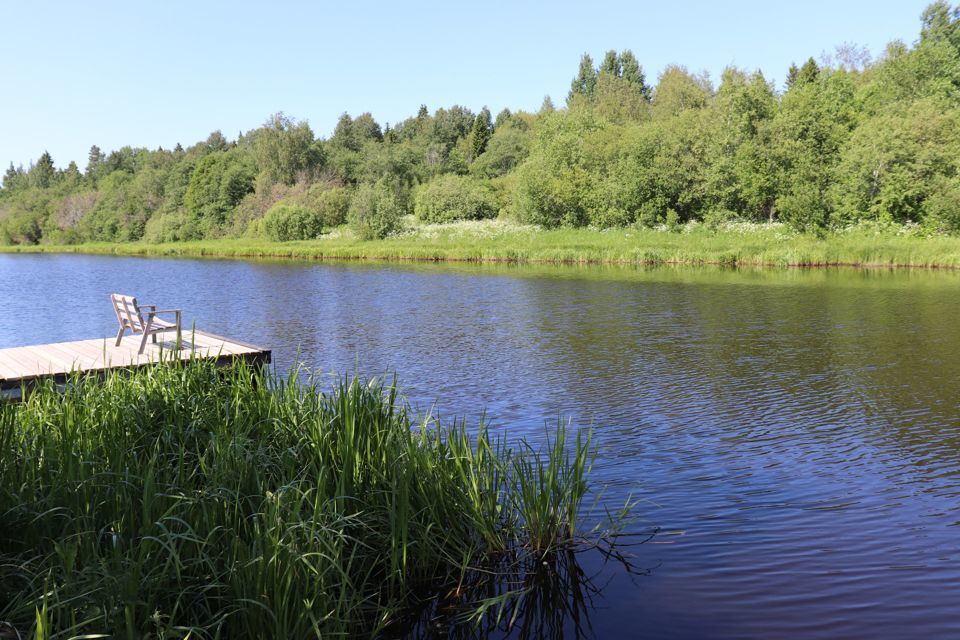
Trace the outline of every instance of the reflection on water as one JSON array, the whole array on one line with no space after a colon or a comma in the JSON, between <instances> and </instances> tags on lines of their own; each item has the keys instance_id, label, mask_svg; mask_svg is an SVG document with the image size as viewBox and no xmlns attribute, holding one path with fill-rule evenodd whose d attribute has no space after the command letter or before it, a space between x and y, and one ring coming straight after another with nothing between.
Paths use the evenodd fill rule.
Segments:
<instances>
[{"instance_id":1,"label":"reflection on water","mask_svg":"<svg viewBox=\"0 0 960 640\"><path fill-rule=\"evenodd\" d=\"M143 301L184 308L184 318L207 330L271 347L281 369L300 359L323 371L397 372L411 400L442 415L476 418L484 411L505 432L536 438L561 415L593 428L599 453L594 476L608 484L603 502L618 507L629 493L640 499L638 528L660 527L655 539L635 549L637 565L657 568L639 581L617 570L603 574L609 584L595 599L590 620L596 636L729 638L960 637L960 362L960 273L940 272L570 268L394 266L0 255L0 347L111 335L114 321L106 296L113 291L136 293Z\"/></svg>"}]
</instances>

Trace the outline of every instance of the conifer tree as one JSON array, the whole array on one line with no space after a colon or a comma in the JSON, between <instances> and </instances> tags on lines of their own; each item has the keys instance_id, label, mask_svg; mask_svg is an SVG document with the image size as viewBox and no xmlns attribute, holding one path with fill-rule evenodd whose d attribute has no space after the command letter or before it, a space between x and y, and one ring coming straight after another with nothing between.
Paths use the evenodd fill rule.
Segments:
<instances>
[{"instance_id":1,"label":"conifer tree","mask_svg":"<svg viewBox=\"0 0 960 640\"><path fill-rule=\"evenodd\" d=\"M49 152L44 151L31 172L35 185L41 188L48 188L53 182L56 174L55 172L53 160Z\"/></svg>"},{"instance_id":2,"label":"conifer tree","mask_svg":"<svg viewBox=\"0 0 960 640\"><path fill-rule=\"evenodd\" d=\"M4 176L2 183L3 188L9 190L15 189L18 185L19 181L23 174L23 167L15 168L12 162L11 162Z\"/></svg>"},{"instance_id":3,"label":"conifer tree","mask_svg":"<svg viewBox=\"0 0 960 640\"><path fill-rule=\"evenodd\" d=\"M608 50L599 68L599 74L604 74L613 77L620 77L622 71L620 58L615 50Z\"/></svg>"},{"instance_id":4,"label":"conifer tree","mask_svg":"<svg viewBox=\"0 0 960 640\"><path fill-rule=\"evenodd\" d=\"M817 80L820 71L819 67L814 59L810 57L799 70L796 80L796 83L803 84L811 83Z\"/></svg>"},{"instance_id":5,"label":"conifer tree","mask_svg":"<svg viewBox=\"0 0 960 640\"><path fill-rule=\"evenodd\" d=\"M597 72L593 65L593 61L590 55L586 53L582 56L577 76L573 79L568 97L568 103L578 95L585 97L589 100L594 97L597 79Z\"/></svg>"},{"instance_id":6,"label":"conifer tree","mask_svg":"<svg viewBox=\"0 0 960 640\"><path fill-rule=\"evenodd\" d=\"M648 101L652 98L652 90L645 80L645 75L637 59L631 50L627 49L622 52L619 57L620 77L625 81L635 86L640 93Z\"/></svg>"},{"instance_id":7,"label":"conifer tree","mask_svg":"<svg viewBox=\"0 0 960 640\"><path fill-rule=\"evenodd\" d=\"M475 118L468 139L471 155L471 159L475 159L483 153L492 134L493 130L493 126L491 113L485 105L479 114Z\"/></svg>"},{"instance_id":8,"label":"conifer tree","mask_svg":"<svg viewBox=\"0 0 960 640\"><path fill-rule=\"evenodd\" d=\"M785 83L788 90L795 84L799 75L800 69L792 62L788 70L786 79Z\"/></svg>"},{"instance_id":9,"label":"conifer tree","mask_svg":"<svg viewBox=\"0 0 960 640\"><path fill-rule=\"evenodd\" d=\"M96 172L97 167L103 162L104 158L102 151L97 145L92 145L88 154L88 163L84 174L89 177L93 176Z\"/></svg>"}]
</instances>

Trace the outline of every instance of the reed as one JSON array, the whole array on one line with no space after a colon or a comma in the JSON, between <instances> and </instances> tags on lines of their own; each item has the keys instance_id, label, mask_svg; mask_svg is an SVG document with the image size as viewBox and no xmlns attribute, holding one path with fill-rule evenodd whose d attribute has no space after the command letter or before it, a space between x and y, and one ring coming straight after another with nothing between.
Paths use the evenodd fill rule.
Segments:
<instances>
[{"instance_id":1,"label":"reed","mask_svg":"<svg viewBox=\"0 0 960 640\"><path fill-rule=\"evenodd\" d=\"M589 436L561 427L544 449L494 436L484 424L470 430L461 422L445 428L432 418L412 415L392 382L341 378L326 391L311 377L256 372L241 364L224 370L200 361L107 375L104 380L74 377L62 393L49 384L27 393L22 403L0 405L0 617L0 637L11 627L23 638L158 638L367 637L395 633L412 614L456 592L461 612L456 624L472 624L496 602L523 597L524 589L490 585L499 567L509 566L514 581L517 568L572 551L589 480L591 453Z\"/></svg>"}]
</instances>

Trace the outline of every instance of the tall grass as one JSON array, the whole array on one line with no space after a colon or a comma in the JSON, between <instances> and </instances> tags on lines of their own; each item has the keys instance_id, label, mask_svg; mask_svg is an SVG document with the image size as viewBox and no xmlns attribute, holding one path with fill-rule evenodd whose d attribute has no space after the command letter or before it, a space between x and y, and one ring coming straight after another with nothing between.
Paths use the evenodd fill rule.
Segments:
<instances>
[{"instance_id":1,"label":"tall grass","mask_svg":"<svg viewBox=\"0 0 960 640\"><path fill-rule=\"evenodd\" d=\"M700 224L680 234L644 228L594 230L583 228L544 229L512 225L495 220L465 224L415 226L402 235L374 241L361 241L348 234L335 233L311 241L275 242L253 238L212 240L160 244L132 243L92 244L65 246L24 246L0 247L0 252L69 252L126 255L240 257L266 257L314 260L433 261L563 264L709 264L729 266L843 266L960 268L960 238L953 236L928 236L902 232L911 228L860 228L818 235L794 233L781 225L731 225L713 231Z\"/></svg>"},{"instance_id":2,"label":"tall grass","mask_svg":"<svg viewBox=\"0 0 960 640\"><path fill-rule=\"evenodd\" d=\"M342 378L324 393L313 380L256 373L243 365L221 370L209 363L193 362L107 376L102 382L75 377L61 394L51 384L27 393L22 403L0 405L0 618L0 637L12 626L22 638L116 637L289 638L396 635L413 613L456 593L460 624L525 591L490 579L506 566L513 578L521 566L545 566L573 548L592 457L589 435L560 428L543 452L493 436L483 424L471 431L462 422L445 428L428 418L415 418L397 395L396 384Z\"/></svg>"}]
</instances>

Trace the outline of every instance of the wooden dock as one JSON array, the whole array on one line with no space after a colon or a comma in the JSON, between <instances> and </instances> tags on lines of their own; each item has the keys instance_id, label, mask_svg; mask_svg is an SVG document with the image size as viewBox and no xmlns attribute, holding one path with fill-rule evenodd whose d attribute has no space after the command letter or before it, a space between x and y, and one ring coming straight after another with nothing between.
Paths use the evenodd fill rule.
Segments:
<instances>
[{"instance_id":1,"label":"wooden dock","mask_svg":"<svg viewBox=\"0 0 960 640\"><path fill-rule=\"evenodd\" d=\"M271 350L197 330L190 332L184 330L179 350L173 338L148 344L143 354L138 354L141 338L138 334L125 336L117 347L114 337L0 349L0 392L9 397L17 395L9 392L44 379L53 379L57 382L64 382L72 372L78 371L84 374L101 374L111 369L133 369L175 359L185 361L194 358L214 360L219 364L227 364L239 359L258 365L268 364L271 359Z\"/></svg>"}]
</instances>

